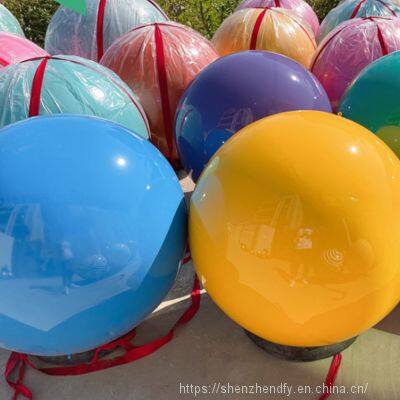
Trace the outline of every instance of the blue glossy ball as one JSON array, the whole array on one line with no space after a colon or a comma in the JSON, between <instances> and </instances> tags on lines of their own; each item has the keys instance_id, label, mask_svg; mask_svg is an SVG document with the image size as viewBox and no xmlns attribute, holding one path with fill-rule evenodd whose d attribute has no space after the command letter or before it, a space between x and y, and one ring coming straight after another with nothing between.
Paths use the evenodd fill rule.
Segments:
<instances>
[{"instance_id":1,"label":"blue glossy ball","mask_svg":"<svg viewBox=\"0 0 400 400\"><path fill-rule=\"evenodd\" d=\"M186 210L183 193L176 176L166 160L153 145L123 127L98 118L60 115L34 118L8 126L0 131L0 347L30 354L49 356L70 354L87 351L121 336L137 325L158 306L173 284L186 243Z\"/></svg>"}]
</instances>

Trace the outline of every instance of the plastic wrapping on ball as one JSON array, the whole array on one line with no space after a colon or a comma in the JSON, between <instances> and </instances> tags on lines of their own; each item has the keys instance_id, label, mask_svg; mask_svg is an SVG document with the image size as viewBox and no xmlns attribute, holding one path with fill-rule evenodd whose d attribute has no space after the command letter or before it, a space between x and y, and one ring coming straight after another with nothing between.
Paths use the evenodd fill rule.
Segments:
<instances>
[{"instance_id":1,"label":"plastic wrapping on ball","mask_svg":"<svg viewBox=\"0 0 400 400\"><path fill-rule=\"evenodd\" d=\"M160 150L173 164L177 163L178 158L173 131L173 121L177 105L185 89L202 69L218 58L218 54L210 42L192 29L176 23L169 22L158 24L150 24L138 28L130 32L119 39L109 48L100 62L117 73L137 95L149 119L153 142Z\"/></svg>"},{"instance_id":2,"label":"plastic wrapping on ball","mask_svg":"<svg viewBox=\"0 0 400 400\"><path fill-rule=\"evenodd\" d=\"M370 17L368 18L359 18L347 21L341 24L327 35L318 47L313 58L311 69L324 87L329 97L334 111L337 109L340 100L344 92L354 78L360 73L362 69L375 60L385 55L394 51L400 50L400 19L395 17Z\"/></svg>"},{"instance_id":3,"label":"plastic wrapping on ball","mask_svg":"<svg viewBox=\"0 0 400 400\"><path fill-rule=\"evenodd\" d=\"M51 54L68 54L87 58L98 62L104 53L112 44L118 38L137 26L152 22L161 22L169 19L157 4L151 0L88 0L87 5L87 11L85 16L61 5L52 18L47 30L45 41L45 49Z\"/></svg>"},{"instance_id":4,"label":"plastic wrapping on ball","mask_svg":"<svg viewBox=\"0 0 400 400\"><path fill-rule=\"evenodd\" d=\"M144 112L133 92L110 70L94 62L77 57L69 56L60 56L48 59L45 67L41 89L35 88L35 81L38 82L38 78L35 74L46 58L42 58L13 65L4 70L0 75L0 127L31 117L32 97L38 95L40 99L38 110L38 115L63 114L71 114L97 116L120 124L147 139L149 135L148 122Z\"/></svg>"},{"instance_id":5,"label":"plastic wrapping on ball","mask_svg":"<svg viewBox=\"0 0 400 400\"><path fill-rule=\"evenodd\" d=\"M2 4L0 4L0 32L5 32L17 35L23 37L25 36L23 31L16 17Z\"/></svg>"},{"instance_id":6,"label":"plastic wrapping on ball","mask_svg":"<svg viewBox=\"0 0 400 400\"><path fill-rule=\"evenodd\" d=\"M315 35L317 34L319 26L319 21L317 16L310 5L306 1L302 0L243 0L235 10L236 11L247 8L255 8L272 7L283 8L291 10L295 13L310 25Z\"/></svg>"},{"instance_id":7,"label":"plastic wrapping on ball","mask_svg":"<svg viewBox=\"0 0 400 400\"><path fill-rule=\"evenodd\" d=\"M48 56L48 53L34 43L22 37L12 34L0 32L0 69L19 62L29 59L37 57L43 57Z\"/></svg>"},{"instance_id":8,"label":"plastic wrapping on ball","mask_svg":"<svg viewBox=\"0 0 400 400\"><path fill-rule=\"evenodd\" d=\"M294 110L316 110L332 112L327 93L311 72L295 61L279 54L262 51L246 51L221 58L203 70L195 79L183 95L176 114L175 129L176 139L182 165L195 181L198 179L206 164L218 149L238 131L250 124L265 117L282 112Z\"/></svg>"},{"instance_id":9,"label":"plastic wrapping on ball","mask_svg":"<svg viewBox=\"0 0 400 400\"><path fill-rule=\"evenodd\" d=\"M185 250L187 236L185 199L176 175L166 160L152 144L123 127L98 118L61 115L32 118L2 129L0 136L0 190L2 223L0 227L0 340L2 347L19 352L43 356L67 355L88 351L118 338L134 328L157 307L173 285Z\"/></svg>"},{"instance_id":10,"label":"plastic wrapping on ball","mask_svg":"<svg viewBox=\"0 0 400 400\"><path fill-rule=\"evenodd\" d=\"M355 18L367 17L386 16L400 16L400 7L390 0L345 0L333 9L331 9L322 22L317 35L317 43L321 42L325 36L337 26L343 22Z\"/></svg>"},{"instance_id":11,"label":"plastic wrapping on ball","mask_svg":"<svg viewBox=\"0 0 400 400\"><path fill-rule=\"evenodd\" d=\"M237 11L227 18L213 36L212 41L220 55L226 55L247 50L267 50L285 55L297 61L308 68L313 54L316 47L314 36L310 26L301 19L292 11L281 8L269 8L259 9L251 8Z\"/></svg>"}]
</instances>

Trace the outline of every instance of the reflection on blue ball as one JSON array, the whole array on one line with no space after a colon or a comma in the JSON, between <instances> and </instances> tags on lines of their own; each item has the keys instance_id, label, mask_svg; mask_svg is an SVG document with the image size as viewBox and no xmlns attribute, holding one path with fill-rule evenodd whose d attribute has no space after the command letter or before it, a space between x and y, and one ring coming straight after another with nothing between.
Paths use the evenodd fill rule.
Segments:
<instances>
[{"instance_id":1,"label":"reflection on blue ball","mask_svg":"<svg viewBox=\"0 0 400 400\"><path fill-rule=\"evenodd\" d=\"M186 242L186 211L183 194L176 176L166 160L152 144L122 127L96 117L59 116L33 118L8 126L0 132L0 346L11 350L45 356L71 354L89 350L123 335L141 322L162 300L173 284Z\"/></svg>"},{"instance_id":2,"label":"reflection on blue ball","mask_svg":"<svg viewBox=\"0 0 400 400\"><path fill-rule=\"evenodd\" d=\"M297 62L289 58L275 53L263 51L246 51L223 57L206 67L195 79L183 95L177 110L175 122L175 133L180 159L186 171L192 174L193 179L197 180L205 166L215 152L235 133L249 124L265 117L282 112L298 110L315 110L332 112L328 97L322 86L312 74Z\"/></svg>"}]
</instances>

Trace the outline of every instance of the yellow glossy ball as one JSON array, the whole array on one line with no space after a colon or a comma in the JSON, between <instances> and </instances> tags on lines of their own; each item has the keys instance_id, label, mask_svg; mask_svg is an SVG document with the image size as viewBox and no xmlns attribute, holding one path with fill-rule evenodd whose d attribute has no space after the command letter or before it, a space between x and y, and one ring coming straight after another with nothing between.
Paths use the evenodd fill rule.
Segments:
<instances>
[{"instance_id":1,"label":"yellow glossy ball","mask_svg":"<svg viewBox=\"0 0 400 400\"><path fill-rule=\"evenodd\" d=\"M274 115L247 126L226 143L215 155L202 174L191 200L190 213L190 247L197 271L211 298L238 324L260 337L279 344L294 346L322 346L340 342L355 336L376 324L392 310L400 298L400 161L382 141L362 126L338 116L315 111L297 111Z\"/></svg>"}]
</instances>

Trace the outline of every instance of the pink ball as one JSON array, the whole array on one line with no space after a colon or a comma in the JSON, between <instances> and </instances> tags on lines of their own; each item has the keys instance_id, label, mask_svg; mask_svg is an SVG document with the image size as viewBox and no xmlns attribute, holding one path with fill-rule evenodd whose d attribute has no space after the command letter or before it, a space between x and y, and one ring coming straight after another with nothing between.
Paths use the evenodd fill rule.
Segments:
<instances>
[{"instance_id":1,"label":"pink ball","mask_svg":"<svg viewBox=\"0 0 400 400\"><path fill-rule=\"evenodd\" d=\"M8 66L31 58L49 56L47 52L32 42L25 38L8 33L0 32L0 70Z\"/></svg>"},{"instance_id":2,"label":"pink ball","mask_svg":"<svg viewBox=\"0 0 400 400\"><path fill-rule=\"evenodd\" d=\"M319 27L319 21L317 16L310 5L306 1L302 0L243 0L235 10L236 11L247 8L257 8L274 7L278 7L286 9L291 10L310 25L315 35L317 34Z\"/></svg>"},{"instance_id":3,"label":"pink ball","mask_svg":"<svg viewBox=\"0 0 400 400\"><path fill-rule=\"evenodd\" d=\"M314 74L322 84L328 94L333 110L335 111L345 90L361 71L365 67L377 59L389 53L400 50L400 18L392 17L369 17L365 18L359 18L347 21L341 24L328 34L320 44L315 52L311 65L311 69Z\"/></svg>"}]
</instances>

